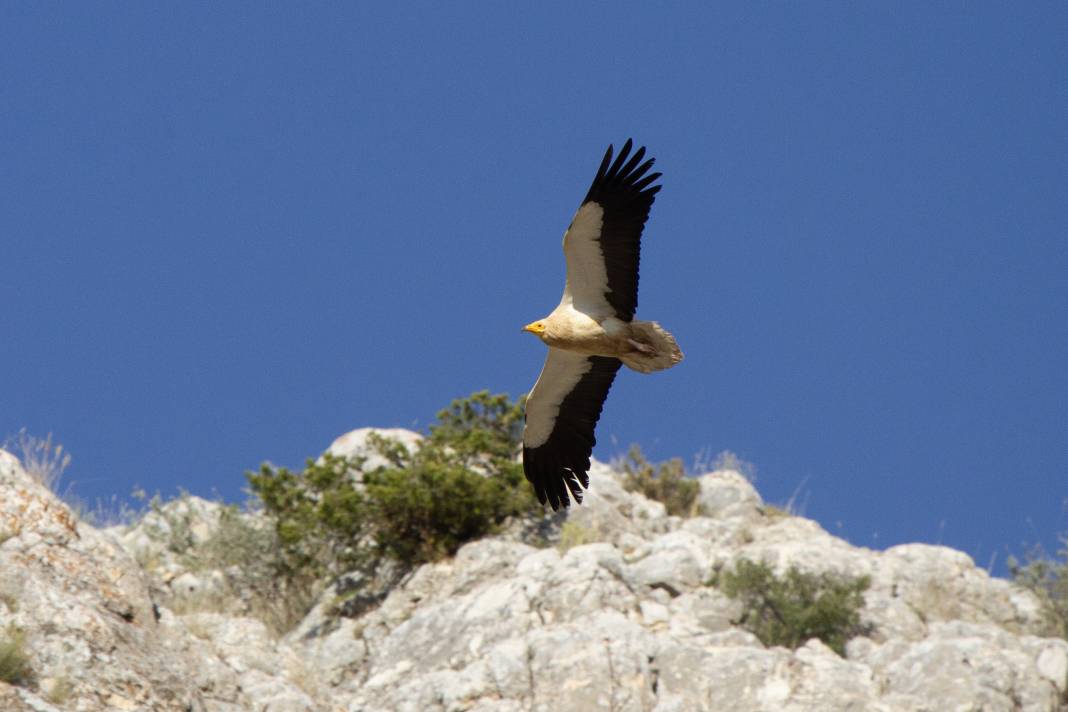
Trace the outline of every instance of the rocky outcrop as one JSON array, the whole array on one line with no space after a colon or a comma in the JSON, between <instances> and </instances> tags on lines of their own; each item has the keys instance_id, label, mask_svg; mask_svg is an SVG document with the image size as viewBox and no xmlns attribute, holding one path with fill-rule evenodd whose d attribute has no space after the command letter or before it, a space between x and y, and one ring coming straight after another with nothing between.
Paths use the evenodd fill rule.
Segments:
<instances>
[{"instance_id":1,"label":"rocky outcrop","mask_svg":"<svg viewBox=\"0 0 1068 712\"><path fill-rule=\"evenodd\" d=\"M0 633L10 625L23 631L34 680L19 686L0 684L0 709L291 710L406 710L682 712L687 710L778 711L1068 710L1068 641L1047 637L1041 604L1032 594L1006 581L990 577L963 554L944 547L913 544L877 551L852 546L805 519L766 507L748 481L736 472L712 472L700 478L702 516L686 519L666 515L662 505L623 490L618 474L596 463L586 505L537 523L518 523L498 536L470 543L449 560L420 567L365 607L341 606L361 583L350 577L327 589L305 621L280 639L256 619L223 608L178 604L183 593L225 579L226 572L183 570L183 559L167 549L166 516L106 533L77 522L52 494L30 480L11 457L0 452ZM849 641L844 658L814 638L795 650L767 646L736 625L741 607L708 583L714 574L742 559L766 561L781 572L789 568L871 577L861 614L868 634ZM218 520L216 505L193 499L167 505L194 514L196 536L207 539Z\"/></svg>"},{"instance_id":2,"label":"rocky outcrop","mask_svg":"<svg viewBox=\"0 0 1068 712\"><path fill-rule=\"evenodd\" d=\"M178 615L154 601L152 591L160 586L114 536L80 522L57 497L26 474L13 456L0 449L0 640L18 631L32 675L15 686L0 681L0 709L6 712L66 710L129 710L199 712L234 712L253 709L283 711L338 709L302 689L309 677L303 674L299 654L265 635L260 621L236 617L214 620L207 614ZM142 527L156 527L151 518L133 529L132 541L149 542ZM194 530L211 526L210 517L197 518ZM173 573L173 560L159 570Z\"/></svg>"},{"instance_id":3,"label":"rocky outcrop","mask_svg":"<svg viewBox=\"0 0 1068 712\"><path fill-rule=\"evenodd\" d=\"M131 556L113 539L78 521L50 491L27 476L11 454L0 452L0 631L22 630L33 676L29 691L0 687L4 709L57 709L65 700L75 705L71 709L203 709L203 696L212 686L206 682L202 690L194 682L202 667L182 650L186 642L162 627L149 593L149 580Z\"/></svg>"}]
</instances>

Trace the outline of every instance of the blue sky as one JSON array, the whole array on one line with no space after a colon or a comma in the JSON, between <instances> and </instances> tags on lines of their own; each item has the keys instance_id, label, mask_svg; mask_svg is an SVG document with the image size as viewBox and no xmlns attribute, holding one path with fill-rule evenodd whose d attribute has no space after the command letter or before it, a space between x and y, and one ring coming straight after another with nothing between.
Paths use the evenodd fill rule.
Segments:
<instances>
[{"instance_id":1,"label":"blue sky","mask_svg":"<svg viewBox=\"0 0 1068 712\"><path fill-rule=\"evenodd\" d=\"M716 4L647 3L137 4L8 3L0 23L0 434L52 432L74 455L68 481L88 501L141 488L242 498L243 472L267 460L293 467L351 428L369 425L424 428L449 400L483 388L519 395L534 383L545 348L519 328L555 307L564 281L559 239L608 144L632 136L657 157L664 183L645 233L639 316L660 320L676 334L687 356L681 367L651 376L622 372L604 409L596 456L608 460L636 441L655 459L729 449L757 465L757 486L768 501L784 502L796 492L808 515L857 544L880 547L908 541L945 542L1000 570L1006 554L1068 528L1068 6L1062 3Z\"/></svg>"}]
</instances>

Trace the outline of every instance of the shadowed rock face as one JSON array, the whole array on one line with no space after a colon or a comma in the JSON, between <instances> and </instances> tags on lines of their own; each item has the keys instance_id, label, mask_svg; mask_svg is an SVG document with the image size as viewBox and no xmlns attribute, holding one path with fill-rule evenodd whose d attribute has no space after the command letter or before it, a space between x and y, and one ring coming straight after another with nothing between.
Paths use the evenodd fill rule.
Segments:
<instances>
[{"instance_id":1,"label":"shadowed rock face","mask_svg":"<svg viewBox=\"0 0 1068 712\"><path fill-rule=\"evenodd\" d=\"M1068 686L1068 642L1045 637L1040 603L1030 593L978 570L966 555L944 547L910 544L879 552L852 546L806 519L770 512L747 480L733 472L708 473L700 480L703 517L667 517L661 505L625 491L613 470L595 462L587 503L534 526L520 522L501 535L465 545L452 560L422 566L353 618L334 618L337 589L328 589L302 624L280 640L272 637L260 621L231 612L198 611L190 602L208 591L224 594L228 572L186 570L157 534L161 523L148 517L132 527L100 531L74 520L66 506L25 474L11 455L0 452L0 633L10 625L23 629L34 680L17 687L0 682L0 710L161 710L411 710L680 712L690 710L775 711L1064 710ZM849 642L844 659L815 639L795 650L767 647L736 625L739 605L705 584L714 572L743 558L766 561L777 568L871 576L862 616L872 632ZM207 537L219 520L215 505L193 498L167 505L193 514L196 537ZM567 550L536 547L532 531L558 538L564 524L585 543ZM361 585L349 578L338 587Z\"/></svg>"}]
</instances>

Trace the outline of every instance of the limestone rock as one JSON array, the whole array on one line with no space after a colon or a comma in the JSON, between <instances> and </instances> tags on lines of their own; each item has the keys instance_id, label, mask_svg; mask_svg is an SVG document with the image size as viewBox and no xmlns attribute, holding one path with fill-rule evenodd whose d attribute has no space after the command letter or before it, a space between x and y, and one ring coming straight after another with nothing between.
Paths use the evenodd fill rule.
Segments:
<instances>
[{"instance_id":1,"label":"limestone rock","mask_svg":"<svg viewBox=\"0 0 1068 712\"><path fill-rule=\"evenodd\" d=\"M401 428L376 428L366 427L353 430L339 437L327 448L326 453L339 457L354 458L367 458L363 469L370 470L389 464L375 449L368 444L368 438L372 434L385 438L398 441L411 452L417 448L423 437L419 434L413 431Z\"/></svg>"},{"instance_id":2,"label":"limestone rock","mask_svg":"<svg viewBox=\"0 0 1068 712\"><path fill-rule=\"evenodd\" d=\"M759 495L747 478L734 470L719 470L697 477L700 488L698 503L702 516L720 519L739 518L750 520L759 516L763 503Z\"/></svg>"},{"instance_id":3,"label":"limestone rock","mask_svg":"<svg viewBox=\"0 0 1068 712\"><path fill-rule=\"evenodd\" d=\"M0 710L82 710L304 711L521 712L679 712L728 709L732 712L917 712L925 710L1068 712L1068 640L1046 637L1039 599L1010 582L990 577L965 555L944 547L911 544L878 551L849 545L811 521L767 508L746 478L725 470L700 477L700 517L668 517L662 505L625 490L620 475L599 462L591 469L591 489L583 506L517 523L495 536L466 544L452 558L405 572L395 569L345 575L327 587L303 622L280 639L240 607L196 604L234 596L232 572L190 566L175 537L195 549L211 539L221 520L219 505L192 497L172 503L134 525L105 533L77 521L58 499L27 476L12 457L0 451L0 633L10 626L23 630L34 679L17 687L0 682ZM743 559L766 562L776 569L870 577L861 614L869 632L848 642L844 658L814 638L794 650L767 646L739 625L741 605L710 584L715 574ZM366 454L368 428L340 437L330 449L337 454ZM419 436L408 431L378 431L416 447ZM250 527L266 524L245 513Z\"/></svg>"},{"instance_id":4,"label":"limestone rock","mask_svg":"<svg viewBox=\"0 0 1068 712\"><path fill-rule=\"evenodd\" d=\"M0 572L0 601L0 630L15 628L25 633L25 650L36 679L66 680L68 704L72 709L97 710L129 704L129 708L168 710L207 709L202 690L192 683L194 662L175 651L172 642L158 624L145 573L114 540L80 521L48 490L27 475L12 455L0 450ZM37 704L29 697L0 692L33 710ZM31 684L30 693L43 694Z\"/></svg>"}]
</instances>

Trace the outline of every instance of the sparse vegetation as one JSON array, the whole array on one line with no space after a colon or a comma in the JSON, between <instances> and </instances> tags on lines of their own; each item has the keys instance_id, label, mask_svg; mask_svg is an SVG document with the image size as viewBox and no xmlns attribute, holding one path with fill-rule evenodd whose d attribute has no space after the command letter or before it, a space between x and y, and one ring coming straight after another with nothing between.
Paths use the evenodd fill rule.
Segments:
<instances>
[{"instance_id":1,"label":"sparse vegetation","mask_svg":"<svg viewBox=\"0 0 1068 712\"><path fill-rule=\"evenodd\" d=\"M178 497L165 505L161 497L157 494L148 503L148 508L157 518L157 525L146 528L149 535L156 541L164 545L168 551L183 556L191 554L196 542L192 529L198 514L190 507L191 500L188 493L183 491Z\"/></svg>"},{"instance_id":2,"label":"sparse vegetation","mask_svg":"<svg viewBox=\"0 0 1068 712\"><path fill-rule=\"evenodd\" d=\"M711 583L730 597L741 601L744 609L739 624L757 636L764 644L796 648L811 638L818 638L840 655L844 655L845 644L850 638L866 633L858 615L864 601L863 595L871 583L868 577L853 578L829 574L805 573L792 567L782 576L777 576L768 564L740 560L732 570L720 572Z\"/></svg>"},{"instance_id":3,"label":"sparse vegetation","mask_svg":"<svg viewBox=\"0 0 1068 712\"><path fill-rule=\"evenodd\" d=\"M168 604L178 614L201 612L237 612L259 618L276 634L285 633L303 617L322 588L321 573L316 567L297 565L290 551L279 543L276 529L268 518L260 518L233 505L219 507L213 524L207 532L195 533L194 526L201 517L186 493L176 501L164 504L155 496L148 506L159 521L159 526L146 528L146 533L178 558L184 568L191 572L222 571L225 576L225 586L220 590L199 591L177 597ZM142 556L138 558L148 569L154 564Z\"/></svg>"},{"instance_id":4,"label":"sparse vegetation","mask_svg":"<svg viewBox=\"0 0 1068 712\"><path fill-rule=\"evenodd\" d=\"M557 548L562 554L574 547L597 542L604 540L602 534L594 528L580 524L574 521L568 520L561 526Z\"/></svg>"},{"instance_id":5,"label":"sparse vegetation","mask_svg":"<svg viewBox=\"0 0 1068 712\"><path fill-rule=\"evenodd\" d=\"M29 433L25 427L15 435L5 438L0 447L14 454L19 460L23 469L32 479L48 488L66 504L75 518L97 527L105 527L117 524L130 525L144 514L143 510L132 508L126 500L114 495L107 500L98 499L93 506L74 493L70 483L61 492L59 485L65 472L71 463L72 457L62 444L55 442L51 433L42 438Z\"/></svg>"},{"instance_id":6,"label":"sparse vegetation","mask_svg":"<svg viewBox=\"0 0 1068 712\"><path fill-rule=\"evenodd\" d=\"M46 690L46 698L54 705L64 705L70 698L74 691L74 685L71 679L67 675L52 679Z\"/></svg>"},{"instance_id":7,"label":"sparse vegetation","mask_svg":"<svg viewBox=\"0 0 1068 712\"><path fill-rule=\"evenodd\" d=\"M18 601L15 597L8 593L0 590L0 604L6 607L9 612L13 613L17 612L19 608Z\"/></svg>"},{"instance_id":8,"label":"sparse vegetation","mask_svg":"<svg viewBox=\"0 0 1068 712\"><path fill-rule=\"evenodd\" d=\"M522 404L484 391L456 401L438 414L438 419L418 448L410 452L402 443L372 434L367 443L385 464L369 469L366 457L342 458L331 455L308 461L300 472L265 464L258 472L246 473L254 499L244 508L216 505L206 512L186 493L166 504L157 496L146 504L151 520L143 521L142 530L156 544L137 553L138 561L149 570L158 564L161 548L188 572L222 572L223 577L204 588L177 594L167 605L178 614L206 611L232 612L259 617L276 633L287 632L304 617L322 591L344 573L359 582L339 604L338 610L362 609L380 598L395 578L414 565L451 555L464 543L496 531L512 516L541 512L517 461L522 431Z\"/></svg>"},{"instance_id":9,"label":"sparse vegetation","mask_svg":"<svg viewBox=\"0 0 1068 712\"><path fill-rule=\"evenodd\" d=\"M767 517L774 520L786 518L793 516L791 512L784 508L774 504L768 503L764 503L759 507L759 511Z\"/></svg>"},{"instance_id":10,"label":"sparse vegetation","mask_svg":"<svg viewBox=\"0 0 1068 712\"><path fill-rule=\"evenodd\" d=\"M55 492L63 473L70 464L72 455L64 451L63 445L53 442L53 436L50 432L44 439L28 434L26 428L22 428L16 435L7 437L1 446L18 457L25 471L38 482Z\"/></svg>"},{"instance_id":11,"label":"sparse vegetation","mask_svg":"<svg viewBox=\"0 0 1068 712\"><path fill-rule=\"evenodd\" d=\"M637 445L632 445L626 457L620 465L625 475L624 486L628 491L638 492L650 499L654 499L663 503L668 514L686 517L697 515L697 497L701 488L697 481L687 478L682 460L677 458L657 464L650 463Z\"/></svg>"},{"instance_id":12,"label":"sparse vegetation","mask_svg":"<svg viewBox=\"0 0 1068 712\"><path fill-rule=\"evenodd\" d=\"M1068 533L1061 533L1060 538L1061 546L1054 557L1038 546L1028 553L1025 564L1013 556L1008 558L1008 568L1014 581L1035 593L1043 602L1050 633L1059 637L1068 638Z\"/></svg>"},{"instance_id":13,"label":"sparse vegetation","mask_svg":"<svg viewBox=\"0 0 1068 712\"><path fill-rule=\"evenodd\" d=\"M147 511L142 498L140 505L134 505L127 499L114 494L107 498L97 498L95 504L91 504L69 490L63 494L63 499L77 519L97 528L104 528L114 526L130 526L140 519ZM135 490L132 498L139 499L138 495L143 495L143 491Z\"/></svg>"},{"instance_id":14,"label":"sparse vegetation","mask_svg":"<svg viewBox=\"0 0 1068 712\"><path fill-rule=\"evenodd\" d=\"M691 471L697 474L723 470L729 470L739 473L751 482L755 482L757 469L754 464L742 459L735 453L729 450L724 450L712 456L711 449L707 448L698 453L694 458L693 465Z\"/></svg>"},{"instance_id":15,"label":"sparse vegetation","mask_svg":"<svg viewBox=\"0 0 1068 712\"><path fill-rule=\"evenodd\" d=\"M33 682L33 673L30 662L25 650L25 634L23 630L10 626L0 632L0 680L12 685L23 686Z\"/></svg>"}]
</instances>

